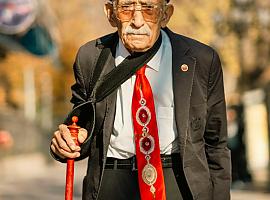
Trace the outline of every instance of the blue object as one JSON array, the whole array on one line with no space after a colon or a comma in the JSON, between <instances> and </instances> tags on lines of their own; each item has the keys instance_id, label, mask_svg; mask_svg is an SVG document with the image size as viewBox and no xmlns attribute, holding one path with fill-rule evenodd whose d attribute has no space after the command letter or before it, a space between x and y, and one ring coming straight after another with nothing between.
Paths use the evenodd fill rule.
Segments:
<instances>
[{"instance_id":1,"label":"blue object","mask_svg":"<svg viewBox=\"0 0 270 200\"><path fill-rule=\"evenodd\" d=\"M50 54L54 51L56 47L55 46L50 34L45 28L41 26L36 25L32 27L31 27L28 32L24 35L19 37L15 37L15 40L19 42L23 47L31 53L35 55L42 56Z\"/></svg>"}]
</instances>

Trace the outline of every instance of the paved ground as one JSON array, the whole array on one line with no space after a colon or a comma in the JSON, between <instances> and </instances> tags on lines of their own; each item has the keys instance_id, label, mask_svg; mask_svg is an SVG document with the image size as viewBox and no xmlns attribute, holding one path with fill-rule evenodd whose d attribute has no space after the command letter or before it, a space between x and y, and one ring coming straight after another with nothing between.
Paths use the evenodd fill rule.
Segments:
<instances>
[{"instance_id":1,"label":"paved ground","mask_svg":"<svg viewBox=\"0 0 270 200\"><path fill-rule=\"evenodd\" d=\"M34 154L36 155L20 156L15 158L11 158L7 160L0 162L0 177L1 175L0 184L0 200L59 200L64 199L65 187L65 181L66 165L57 162L47 161L39 154ZM80 200L81 194L81 181L84 173L85 167L85 162L76 162L74 185L74 200Z\"/></svg>"},{"instance_id":2,"label":"paved ground","mask_svg":"<svg viewBox=\"0 0 270 200\"><path fill-rule=\"evenodd\" d=\"M0 200L59 200L64 199L65 169L65 165L59 163L53 162L49 164L47 162L40 154L34 154L36 155L21 156L0 161ZM232 200L270 200L270 193L257 192L253 191L245 190L232 190ZM85 161L76 163L75 180L74 196L74 200L81 200L81 182L84 175L85 169Z\"/></svg>"},{"instance_id":3,"label":"paved ground","mask_svg":"<svg viewBox=\"0 0 270 200\"><path fill-rule=\"evenodd\" d=\"M233 191L232 194L232 200L269 200L270 198L270 194L268 193L269 194L259 192L243 191Z\"/></svg>"}]
</instances>

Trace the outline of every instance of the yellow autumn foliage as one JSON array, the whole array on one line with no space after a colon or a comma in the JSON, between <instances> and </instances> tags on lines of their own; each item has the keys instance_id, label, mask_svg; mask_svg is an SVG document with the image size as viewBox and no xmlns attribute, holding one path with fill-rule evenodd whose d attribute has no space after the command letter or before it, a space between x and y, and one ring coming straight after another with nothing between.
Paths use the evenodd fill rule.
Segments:
<instances>
[{"instance_id":1,"label":"yellow autumn foliage","mask_svg":"<svg viewBox=\"0 0 270 200\"><path fill-rule=\"evenodd\" d=\"M103 10L103 5L104 1L96 0L56 0L58 1L49 0L48 2L52 9L54 15L56 27L59 35L57 43L59 44L59 59L60 67L55 65L48 57L42 58L34 56L24 52L10 52L6 58L0 61L0 72L2 80L0 83L0 106L7 106L3 98L10 104L20 109L23 109L24 94L23 85L23 71L27 68L33 68L35 75L36 90L37 100L40 101L40 88L42 83L39 79L41 74L45 72L50 73L53 79L54 112L55 116L61 116L65 114L70 107L68 101L71 95L69 86L73 83L72 66L77 50L83 43L110 32L115 31L115 29L111 28L105 17ZM170 1L175 5L175 12L168 26L174 31L184 35L192 37L195 39L210 45L217 49L220 54L225 73L233 76L237 78L240 74L238 58L238 41L234 34L227 34L229 28L225 25L223 28L225 34L221 37L216 31L215 13L227 17L230 11L230 1L224 0L211 1L207 0L174 0ZM256 40L258 34L256 28L251 31L250 36ZM7 94L2 94L4 90Z\"/></svg>"}]
</instances>

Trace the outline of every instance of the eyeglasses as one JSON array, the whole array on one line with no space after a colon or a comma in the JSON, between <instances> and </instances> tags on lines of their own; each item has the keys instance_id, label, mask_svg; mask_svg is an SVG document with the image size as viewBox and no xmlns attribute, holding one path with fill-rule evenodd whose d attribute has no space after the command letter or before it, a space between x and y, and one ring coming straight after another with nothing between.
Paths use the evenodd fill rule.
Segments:
<instances>
[{"instance_id":1,"label":"eyeglasses","mask_svg":"<svg viewBox=\"0 0 270 200\"><path fill-rule=\"evenodd\" d=\"M160 13L163 9L161 5L159 4L146 4L144 5L133 3L129 4L120 4L118 5L114 4L114 8L116 11L116 16L120 21L125 22L129 21L133 18L135 10L136 11L141 11L142 15L143 16L145 21L150 22L156 23L158 20L159 15Z\"/></svg>"}]
</instances>

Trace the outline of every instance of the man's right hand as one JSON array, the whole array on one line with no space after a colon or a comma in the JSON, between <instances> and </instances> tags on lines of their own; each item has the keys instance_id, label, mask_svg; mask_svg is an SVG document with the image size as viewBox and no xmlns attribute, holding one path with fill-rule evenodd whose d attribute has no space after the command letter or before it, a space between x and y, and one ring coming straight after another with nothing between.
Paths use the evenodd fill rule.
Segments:
<instances>
[{"instance_id":1,"label":"man's right hand","mask_svg":"<svg viewBox=\"0 0 270 200\"><path fill-rule=\"evenodd\" d=\"M53 152L61 158L65 159L66 158L76 158L80 156L80 152L81 148L79 146L75 145L75 143L72 138L69 130L66 125L62 124L58 126L60 127L59 128L56 132L55 130L51 143L51 145L50 147ZM84 142L86 139L88 134L86 129L80 128L79 130L78 137L78 141L80 144Z\"/></svg>"}]
</instances>

